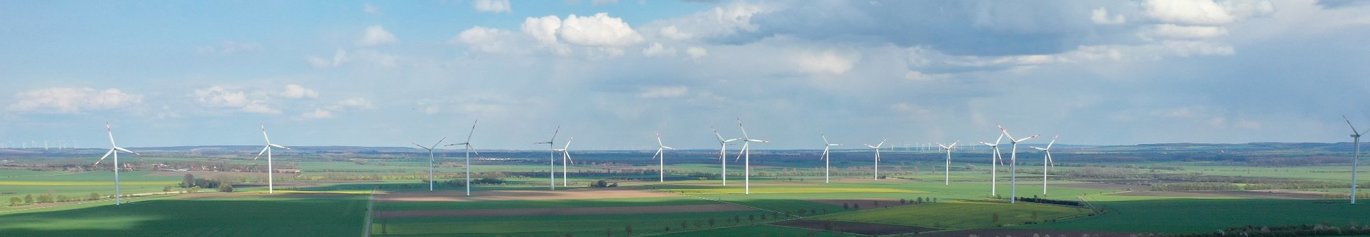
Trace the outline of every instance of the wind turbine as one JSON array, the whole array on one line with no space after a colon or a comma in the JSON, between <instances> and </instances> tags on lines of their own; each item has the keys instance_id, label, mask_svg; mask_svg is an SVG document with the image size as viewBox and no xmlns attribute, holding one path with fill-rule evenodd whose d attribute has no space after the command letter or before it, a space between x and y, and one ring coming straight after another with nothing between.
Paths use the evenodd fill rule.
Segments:
<instances>
[{"instance_id":1,"label":"wind turbine","mask_svg":"<svg viewBox=\"0 0 1370 237\"><path fill-rule=\"evenodd\" d=\"M721 136L716 128L713 128L714 132L721 146L719 156L722 171L721 172L722 182L724 186L726 186L727 176L726 152L727 144L739 140L739 138L726 139Z\"/></svg>"},{"instance_id":2,"label":"wind turbine","mask_svg":"<svg viewBox=\"0 0 1370 237\"><path fill-rule=\"evenodd\" d=\"M1043 195L1047 194L1047 178L1048 164L1054 169L1054 161L1052 158L1050 150L1056 139L1060 136L1058 135L1053 137L1053 138L1045 148L1033 146L1034 149L1041 151L1045 153L1043 168Z\"/></svg>"},{"instance_id":3,"label":"wind turbine","mask_svg":"<svg viewBox=\"0 0 1370 237\"><path fill-rule=\"evenodd\" d=\"M549 186L551 190L555 190L555 150L556 152L554 141L555 143L555 138L559 131L560 126L558 125L554 131L553 137L546 142L538 142L534 144L549 144Z\"/></svg>"},{"instance_id":4,"label":"wind turbine","mask_svg":"<svg viewBox=\"0 0 1370 237\"><path fill-rule=\"evenodd\" d=\"M437 149L437 145L443 144L443 141L447 140L447 136L440 139L442 140L437 140L437 142L434 142L433 147L423 147L423 145L419 145L418 142L414 142L414 145L418 145L419 148L427 149L429 152L429 192L433 192L433 149Z\"/></svg>"},{"instance_id":5,"label":"wind turbine","mask_svg":"<svg viewBox=\"0 0 1370 237\"><path fill-rule=\"evenodd\" d=\"M1350 194L1349 196L1351 204L1355 204L1357 197L1357 171L1359 159L1359 139L1364 132L1356 130L1349 120L1344 114L1343 117L1351 128L1353 133L1354 134L1349 135L1353 138L1353 144L1355 148L1355 153L1353 153L1353 164L1351 177L1352 179L1352 183L1350 189Z\"/></svg>"},{"instance_id":6,"label":"wind turbine","mask_svg":"<svg viewBox=\"0 0 1370 237\"><path fill-rule=\"evenodd\" d=\"M820 135L823 139L824 143L824 148L821 159L825 161L825 183L829 183L830 157L830 147L836 146L840 146L840 144L834 144L829 141L824 134L820 133Z\"/></svg>"},{"instance_id":7,"label":"wind turbine","mask_svg":"<svg viewBox=\"0 0 1370 237\"><path fill-rule=\"evenodd\" d=\"M739 117L738 124L740 129L743 134L742 140L744 143L744 145L740 151L739 157L745 157L744 170L744 194L749 194L750 162L749 163L750 151L750 143L754 142L763 143L768 143L768 140L756 139L750 138L745 129L742 122Z\"/></svg>"},{"instance_id":8,"label":"wind turbine","mask_svg":"<svg viewBox=\"0 0 1370 237\"><path fill-rule=\"evenodd\" d=\"M272 147L279 148L290 150L290 148L284 146L271 143L267 135L267 131L264 125L261 125L261 130L263 134L266 145L258 155L253 159L256 160L261 157L262 154L266 154L268 158L267 160L268 166L268 179L269 193L274 193L274 176L273 178L274 169L272 166Z\"/></svg>"},{"instance_id":9,"label":"wind turbine","mask_svg":"<svg viewBox=\"0 0 1370 237\"><path fill-rule=\"evenodd\" d=\"M474 151L471 141L472 136L478 120L474 121L471 129L468 134L468 137L465 142L462 143L450 144L446 146L455 146L460 145L465 147L466 152L465 157L466 157L465 166L465 180L466 196L470 196L470 157L470 153Z\"/></svg>"},{"instance_id":10,"label":"wind turbine","mask_svg":"<svg viewBox=\"0 0 1370 237\"><path fill-rule=\"evenodd\" d=\"M674 148L664 145L662 141L659 132L656 135L658 143L658 149L652 158L655 159L659 159L659 182L664 182L664 150L667 149L674 150Z\"/></svg>"},{"instance_id":11,"label":"wind turbine","mask_svg":"<svg viewBox=\"0 0 1370 237\"><path fill-rule=\"evenodd\" d=\"M992 156L991 165L992 169L991 190L991 196L997 196L997 165L1002 163L1002 155L999 149L999 145L1003 138L1004 138L1004 134L1001 132L993 144L981 141L981 143L991 148Z\"/></svg>"},{"instance_id":12,"label":"wind turbine","mask_svg":"<svg viewBox=\"0 0 1370 237\"><path fill-rule=\"evenodd\" d=\"M122 195L121 193L119 173L120 167L118 161L118 152L132 153L136 156L140 154L120 147L116 145L115 140L112 134L112 128L108 123L106 125L107 129L107 133L112 147L107 151L108 152L92 165L97 165L102 161L113 154L115 181L115 188L116 192L115 197L115 205L119 205L121 203L120 199Z\"/></svg>"},{"instance_id":13,"label":"wind turbine","mask_svg":"<svg viewBox=\"0 0 1370 237\"><path fill-rule=\"evenodd\" d=\"M944 185L949 185L949 169L951 158L951 153L959 141L955 141L949 145L945 145L938 143L937 145L946 151L947 156L944 167Z\"/></svg>"},{"instance_id":14,"label":"wind turbine","mask_svg":"<svg viewBox=\"0 0 1370 237\"><path fill-rule=\"evenodd\" d=\"M567 142L562 149L555 149L555 151L561 151L563 155L562 165L563 169L563 187L567 187L567 178L568 180L567 171L567 167L570 163L574 163L569 154L569 146L574 139L574 137L570 137Z\"/></svg>"},{"instance_id":15,"label":"wind turbine","mask_svg":"<svg viewBox=\"0 0 1370 237\"><path fill-rule=\"evenodd\" d=\"M871 148L875 151L875 155L874 159L875 163L874 167L875 173L875 179L877 180L879 179L878 170L878 166L880 159L880 149L886 141L885 139L882 139L882 141L876 145L873 146L868 144L864 144L868 147Z\"/></svg>"},{"instance_id":16,"label":"wind turbine","mask_svg":"<svg viewBox=\"0 0 1370 237\"><path fill-rule=\"evenodd\" d=\"M1016 203L1016 148L1017 144L1030 139L1037 137L1039 135L1034 135L1026 137L1016 139L1008 133L1006 129L1000 124L1001 133L1008 138L1012 145L1010 161L1011 163L1011 203Z\"/></svg>"}]
</instances>

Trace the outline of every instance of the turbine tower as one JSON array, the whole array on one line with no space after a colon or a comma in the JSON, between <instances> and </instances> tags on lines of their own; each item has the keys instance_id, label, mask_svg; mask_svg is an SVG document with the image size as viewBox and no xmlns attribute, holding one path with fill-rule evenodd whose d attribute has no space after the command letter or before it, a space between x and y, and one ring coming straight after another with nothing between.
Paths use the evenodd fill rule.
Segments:
<instances>
[{"instance_id":1,"label":"turbine tower","mask_svg":"<svg viewBox=\"0 0 1370 237\"><path fill-rule=\"evenodd\" d=\"M946 151L946 159L944 167L944 185L949 185L949 168L951 159L951 155L952 151L959 142L959 140L948 145L944 145L939 143L937 145Z\"/></svg>"},{"instance_id":2,"label":"turbine tower","mask_svg":"<svg viewBox=\"0 0 1370 237\"><path fill-rule=\"evenodd\" d=\"M118 152L132 153L136 156L140 154L120 147L115 142L115 140L112 134L112 128L108 123L106 124L107 130L107 134L111 143L111 147L104 156L103 156L92 165L97 165L102 161L108 157L113 156L115 180L115 205L120 205L122 193L121 193L119 173L120 168L118 160Z\"/></svg>"},{"instance_id":3,"label":"turbine tower","mask_svg":"<svg viewBox=\"0 0 1370 237\"><path fill-rule=\"evenodd\" d=\"M574 137L570 137L567 142L562 149L557 149L554 151L559 151L563 154L562 158L563 158L562 162L563 172L563 187L567 187L567 178L568 180L567 171L567 166L569 166L569 163L574 163L569 154L569 146L574 139Z\"/></svg>"},{"instance_id":4,"label":"turbine tower","mask_svg":"<svg viewBox=\"0 0 1370 237\"><path fill-rule=\"evenodd\" d=\"M284 146L271 143L267 135L267 131L264 125L261 125L261 130L266 144L262 150L254 159L255 160L261 157L262 154L266 154L267 158L268 168L268 181L269 193L274 193L274 171L272 159L272 147L279 148L290 150L290 148Z\"/></svg>"},{"instance_id":5,"label":"turbine tower","mask_svg":"<svg viewBox=\"0 0 1370 237\"><path fill-rule=\"evenodd\" d=\"M468 134L468 137L464 143L449 144L446 146L456 146L460 145L465 147L466 152L465 157L466 158L465 165L465 182L466 196L470 196L470 156L474 149L471 143L471 139L478 120L474 121L471 129Z\"/></svg>"},{"instance_id":6,"label":"turbine tower","mask_svg":"<svg viewBox=\"0 0 1370 237\"><path fill-rule=\"evenodd\" d=\"M1355 204L1357 197L1357 173L1359 158L1359 139L1364 131L1360 131L1356 129L1344 114L1343 117L1351 128L1353 133L1350 135L1353 139L1354 152L1353 155L1353 165L1351 175L1352 185L1351 183L1349 198L1351 204Z\"/></svg>"},{"instance_id":7,"label":"turbine tower","mask_svg":"<svg viewBox=\"0 0 1370 237\"><path fill-rule=\"evenodd\" d=\"M726 149L728 144L739 140L739 138L726 139L721 136L715 127L713 130L721 146L720 150L719 157L721 164L721 174L723 187L727 185L727 173L726 166L727 168L726 157Z\"/></svg>"},{"instance_id":8,"label":"turbine tower","mask_svg":"<svg viewBox=\"0 0 1370 237\"><path fill-rule=\"evenodd\" d=\"M430 191L433 191L434 187L433 173L434 167L433 163L434 161L434 150L444 141L446 137L444 137L441 139L432 146L427 146L421 145L417 143L412 143L422 149L427 150L430 156L429 163L429 181Z\"/></svg>"},{"instance_id":9,"label":"turbine tower","mask_svg":"<svg viewBox=\"0 0 1370 237\"><path fill-rule=\"evenodd\" d=\"M750 156L750 143L754 142L763 143L768 143L768 140L756 139L752 138L748 135L742 122L739 117L738 124L743 136L742 140L744 144L739 154L739 158L745 158L744 169L744 194L750 194L749 187L750 173L750 164L749 160Z\"/></svg>"},{"instance_id":10,"label":"turbine tower","mask_svg":"<svg viewBox=\"0 0 1370 237\"><path fill-rule=\"evenodd\" d=\"M998 138L996 138L995 143L990 143L981 141L980 143L990 147L992 154L991 165L992 169L991 188L991 196L997 196L997 165L1002 163L1002 155L998 147L1004 136L1005 135L1001 132Z\"/></svg>"},{"instance_id":11,"label":"turbine tower","mask_svg":"<svg viewBox=\"0 0 1370 237\"><path fill-rule=\"evenodd\" d=\"M1007 132L1007 130L1000 125L1001 133L1008 138L1012 145L1011 152L1010 163L1011 161L1011 203L1016 203L1016 148L1017 144L1030 139L1037 137L1037 135L1030 136L1016 139Z\"/></svg>"},{"instance_id":12,"label":"turbine tower","mask_svg":"<svg viewBox=\"0 0 1370 237\"><path fill-rule=\"evenodd\" d=\"M829 176L830 168L830 147L836 146L840 146L840 144L834 144L829 141L824 134L820 133L820 135L824 142L824 148L821 159L825 161L825 184L830 182Z\"/></svg>"},{"instance_id":13,"label":"turbine tower","mask_svg":"<svg viewBox=\"0 0 1370 237\"><path fill-rule=\"evenodd\" d=\"M534 144L545 144L549 145L549 187L551 190L555 190L555 150L556 152L554 141L555 143L555 138L559 132L559 124L554 131L553 137L546 142L538 142Z\"/></svg>"},{"instance_id":14,"label":"turbine tower","mask_svg":"<svg viewBox=\"0 0 1370 237\"><path fill-rule=\"evenodd\" d=\"M875 161L874 167L875 179L879 180L878 170L878 166L880 159L880 149L886 141L885 139L882 139L882 141L876 145L873 146L868 144L865 144L867 147L872 148L875 152L874 162Z\"/></svg>"},{"instance_id":15,"label":"turbine tower","mask_svg":"<svg viewBox=\"0 0 1370 237\"><path fill-rule=\"evenodd\" d=\"M1053 138L1045 148L1033 146L1034 149L1041 151L1045 153L1043 168L1043 195L1047 194L1047 179L1048 165L1054 169L1054 161L1052 158L1050 150L1056 140L1060 136L1058 135L1053 137Z\"/></svg>"},{"instance_id":16,"label":"turbine tower","mask_svg":"<svg viewBox=\"0 0 1370 237\"><path fill-rule=\"evenodd\" d=\"M662 141L659 132L655 134L658 142L658 149L652 158L659 160L659 182L664 182L664 150L667 149L674 150L674 148L664 145Z\"/></svg>"}]
</instances>

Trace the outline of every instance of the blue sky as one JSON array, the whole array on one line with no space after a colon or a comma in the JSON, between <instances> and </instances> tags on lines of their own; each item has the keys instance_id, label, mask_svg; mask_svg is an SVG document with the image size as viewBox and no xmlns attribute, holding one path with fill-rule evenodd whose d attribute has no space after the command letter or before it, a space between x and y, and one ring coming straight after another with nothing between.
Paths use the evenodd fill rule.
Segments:
<instances>
[{"instance_id":1,"label":"blue sky","mask_svg":"<svg viewBox=\"0 0 1370 237\"><path fill-rule=\"evenodd\" d=\"M739 136L735 119L743 118L753 136L775 141L759 148L818 148L820 132L841 144L874 143L885 137L895 144L992 140L1000 122L1016 134L1060 135L1064 144L1125 144L1179 142L1340 142L1348 132L1340 118L1343 113L1370 129L1370 107L1364 106L1370 83L1370 5L1363 1L1225 1L1221 0L1069 1L520 1L482 0L474 1L172 1L150 2L0 1L0 121L0 146L18 146L23 142L75 143L83 148L104 146L103 123L112 123L122 146L236 145L261 143L256 126L266 123L278 144L396 146L464 135L474 119L482 120L475 137L480 148L531 149L557 126L582 149L649 149L658 130L669 145L686 148L713 148L712 126L728 137Z\"/></svg>"}]
</instances>

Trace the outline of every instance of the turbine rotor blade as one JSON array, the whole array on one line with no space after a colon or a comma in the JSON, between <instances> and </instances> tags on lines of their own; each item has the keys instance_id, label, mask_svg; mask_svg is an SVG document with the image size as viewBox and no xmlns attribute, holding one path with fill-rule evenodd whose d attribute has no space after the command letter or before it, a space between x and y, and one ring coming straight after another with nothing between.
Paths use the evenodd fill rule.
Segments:
<instances>
[{"instance_id":1,"label":"turbine rotor blade","mask_svg":"<svg viewBox=\"0 0 1370 237\"><path fill-rule=\"evenodd\" d=\"M564 150L565 150L569 149L569 145L571 144L574 139L574 137L570 137L570 138L566 143L563 149Z\"/></svg>"},{"instance_id":2,"label":"turbine rotor blade","mask_svg":"<svg viewBox=\"0 0 1370 237\"><path fill-rule=\"evenodd\" d=\"M115 149L110 149L107 153L98 160L92 165L97 165L116 151Z\"/></svg>"},{"instance_id":3,"label":"turbine rotor blade","mask_svg":"<svg viewBox=\"0 0 1370 237\"><path fill-rule=\"evenodd\" d=\"M277 148L285 149L290 150L291 148L280 145L274 144L269 144L269 146Z\"/></svg>"},{"instance_id":4,"label":"turbine rotor blade","mask_svg":"<svg viewBox=\"0 0 1370 237\"><path fill-rule=\"evenodd\" d=\"M427 148L431 151L433 149L437 149L442 142L445 141L446 137L444 137L437 142L430 148Z\"/></svg>"},{"instance_id":5,"label":"turbine rotor blade","mask_svg":"<svg viewBox=\"0 0 1370 237\"><path fill-rule=\"evenodd\" d=\"M669 149L670 150L674 150L674 148L667 146L661 146L661 148Z\"/></svg>"},{"instance_id":6,"label":"turbine rotor blade","mask_svg":"<svg viewBox=\"0 0 1370 237\"><path fill-rule=\"evenodd\" d=\"M1345 115L1342 115L1347 124L1348 124L1355 134L1356 135L1360 135L1359 129L1358 131ZM112 138L111 139L112 141Z\"/></svg>"},{"instance_id":7,"label":"turbine rotor blade","mask_svg":"<svg viewBox=\"0 0 1370 237\"><path fill-rule=\"evenodd\" d=\"M421 148L422 149L431 151L432 149L423 145L416 143L412 143L412 144Z\"/></svg>"},{"instance_id":8,"label":"turbine rotor blade","mask_svg":"<svg viewBox=\"0 0 1370 237\"><path fill-rule=\"evenodd\" d=\"M268 146L269 147L264 147L259 153L253 160L257 160L261 156L267 152L270 147Z\"/></svg>"},{"instance_id":9,"label":"turbine rotor blade","mask_svg":"<svg viewBox=\"0 0 1370 237\"><path fill-rule=\"evenodd\" d=\"M478 122L478 120L475 120L473 123L472 127L468 134L468 136L466 140L466 143L469 143L471 139L474 132L474 130Z\"/></svg>"}]
</instances>

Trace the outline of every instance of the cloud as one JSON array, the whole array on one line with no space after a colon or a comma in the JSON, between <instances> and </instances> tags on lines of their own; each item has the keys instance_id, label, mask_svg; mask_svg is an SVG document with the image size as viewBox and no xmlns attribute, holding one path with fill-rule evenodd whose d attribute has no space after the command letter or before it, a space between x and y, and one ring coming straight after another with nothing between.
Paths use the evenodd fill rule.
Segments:
<instances>
[{"instance_id":1,"label":"cloud","mask_svg":"<svg viewBox=\"0 0 1370 237\"><path fill-rule=\"evenodd\" d=\"M16 101L7 106L8 110L18 112L53 113L60 113L73 114L85 111L118 109L140 104L142 103L143 95L129 94L115 88L100 90L89 88L73 88L57 87L53 88L39 89L21 92L15 95Z\"/></svg>"},{"instance_id":2,"label":"cloud","mask_svg":"<svg viewBox=\"0 0 1370 237\"><path fill-rule=\"evenodd\" d=\"M339 101L329 107L329 109L336 110L358 110L371 109L375 108L374 104L367 99L358 97L356 98L350 98Z\"/></svg>"},{"instance_id":3,"label":"cloud","mask_svg":"<svg viewBox=\"0 0 1370 237\"><path fill-rule=\"evenodd\" d=\"M604 52L610 55L621 55L623 47L633 45L643 41L643 37L639 34L629 25L620 18L609 16L605 13L598 13L591 16L582 17L574 15L570 15L564 20L554 15L539 17L527 17L521 27L523 32L538 42L542 47L560 55L569 55L572 51L570 46L574 46L591 49L587 52Z\"/></svg>"},{"instance_id":4,"label":"cloud","mask_svg":"<svg viewBox=\"0 0 1370 237\"><path fill-rule=\"evenodd\" d=\"M1340 8L1357 7L1361 6L1370 5L1370 1L1360 0L1319 0L1315 3L1319 6L1330 9Z\"/></svg>"},{"instance_id":5,"label":"cloud","mask_svg":"<svg viewBox=\"0 0 1370 237\"><path fill-rule=\"evenodd\" d=\"M322 119L333 118L334 116L332 111L327 110L319 108L309 112L305 112L297 116L297 120L305 120Z\"/></svg>"},{"instance_id":6,"label":"cloud","mask_svg":"<svg viewBox=\"0 0 1370 237\"><path fill-rule=\"evenodd\" d=\"M820 74L841 75L851 70L855 63L859 59L859 55L848 54L844 54L832 51L824 51L822 52L801 52L794 56L793 61L800 70L814 74Z\"/></svg>"},{"instance_id":7,"label":"cloud","mask_svg":"<svg viewBox=\"0 0 1370 237\"><path fill-rule=\"evenodd\" d=\"M689 92L689 88L684 86L665 86L663 87L654 87L646 88L637 95L641 98L673 98L680 97L685 95Z\"/></svg>"},{"instance_id":8,"label":"cloud","mask_svg":"<svg viewBox=\"0 0 1370 237\"><path fill-rule=\"evenodd\" d=\"M374 25L366 28L364 31L361 39L357 40L357 45L364 46L374 46L388 44L398 42L398 39L391 33L384 29L384 27L379 25Z\"/></svg>"},{"instance_id":9,"label":"cloud","mask_svg":"<svg viewBox=\"0 0 1370 237\"><path fill-rule=\"evenodd\" d=\"M472 2L472 7L476 10L481 12L500 13L510 13L512 9L509 0L476 0Z\"/></svg>"},{"instance_id":10,"label":"cloud","mask_svg":"<svg viewBox=\"0 0 1370 237\"><path fill-rule=\"evenodd\" d=\"M566 42L575 45L595 47L621 47L637 43L642 41L642 37L620 18L607 16L609 15L605 13L598 13L594 15L586 17L579 17L573 14L569 16L563 21L561 26L558 30L558 36Z\"/></svg>"},{"instance_id":11,"label":"cloud","mask_svg":"<svg viewBox=\"0 0 1370 237\"><path fill-rule=\"evenodd\" d=\"M619 3L619 0L591 0L591 4L597 6L602 5L615 4Z\"/></svg>"},{"instance_id":12,"label":"cloud","mask_svg":"<svg viewBox=\"0 0 1370 237\"><path fill-rule=\"evenodd\" d=\"M1154 26L1153 30L1150 32L1150 36L1172 39L1205 39L1218 37L1227 35L1227 31L1224 27L1206 26L1186 26L1170 24L1160 24Z\"/></svg>"},{"instance_id":13,"label":"cloud","mask_svg":"<svg viewBox=\"0 0 1370 237\"><path fill-rule=\"evenodd\" d=\"M262 114L279 114L281 111L268 105L264 96L253 96L259 98L250 98L246 92L239 90L230 90L218 85L206 88L194 90L193 95L198 103L203 106L208 108L229 109L236 110L242 112Z\"/></svg>"},{"instance_id":14,"label":"cloud","mask_svg":"<svg viewBox=\"0 0 1370 237\"><path fill-rule=\"evenodd\" d=\"M654 42L648 47L643 49L642 52L644 56L652 57L663 56L674 56L677 54L677 50L673 47L669 48L665 46L658 42Z\"/></svg>"},{"instance_id":15,"label":"cloud","mask_svg":"<svg viewBox=\"0 0 1370 237\"><path fill-rule=\"evenodd\" d=\"M708 50L700 47L688 47L685 52L692 59L698 59L704 57L708 55Z\"/></svg>"},{"instance_id":16,"label":"cloud","mask_svg":"<svg viewBox=\"0 0 1370 237\"><path fill-rule=\"evenodd\" d=\"M225 41L215 46L208 46L197 48L196 52L202 54L217 54L226 55L256 51L261 49L261 46L255 43L250 43L230 41Z\"/></svg>"},{"instance_id":17,"label":"cloud","mask_svg":"<svg viewBox=\"0 0 1370 237\"><path fill-rule=\"evenodd\" d=\"M1094 10L1093 9L1090 20L1096 24L1105 25L1114 25L1126 23L1126 17L1120 14L1110 16L1110 15L1106 8L1098 8Z\"/></svg>"},{"instance_id":18,"label":"cloud","mask_svg":"<svg viewBox=\"0 0 1370 237\"><path fill-rule=\"evenodd\" d=\"M317 68L323 68L336 67L348 62L350 59L348 58L347 51L341 49L337 49L331 58L327 58L318 56L309 56L305 59L313 66Z\"/></svg>"},{"instance_id":19,"label":"cloud","mask_svg":"<svg viewBox=\"0 0 1370 237\"><path fill-rule=\"evenodd\" d=\"M686 33L679 30L676 26L672 25L661 29L659 32L660 35L668 39L680 41L681 40L687 40L693 37L691 34Z\"/></svg>"},{"instance_id":20,"label":"cloud","mask_svg":"<svg viewBox=\"0 0 1370 237\"><path fill-rule=\"evenodd\" d=\"M1267 1L1261 0L1233 0L1217 2L1210 0L1148 0L1145 4L1145 9L1148 16L1164 23L1192 25L1222 25L1231 23L1243 18L1271 14L1274 10L1273 5Z\"/></svg>"},{"instance_id":21,"label":"cloud","mask_svg":"<svg viewBox=\"0 0 1370 237\"><path fill-rule=\"evenodd\" d=\"M281 92L281 96L286 98L293 99L318 98L318 94L315 90L307 88L297 84L288 84L283 92Z\"/></svg>"},{"instance_id":22,"label":"cloud","mask_svg":"<svg viewBox=\"0 0 1370 237\"><path fill-rule=\"evenodd\" d=\"M370 3L365 3L362 8L363 12L372 15L377 15L381 13L381 12L380 8Z\"/></svg>"},{"instance_id":23,"label":"cloud","mask_svg":"<svg viewBox=\"0 0 1370 237\"><path fill-rule=\"evenodd\" d=\"M509 45L513 37L512 33L498 29L476 26L461 32L450 40L451 43L465 45L476 51L491 53L501 52L512 49L514 46Z\"/></svg>"}]
</instances>

